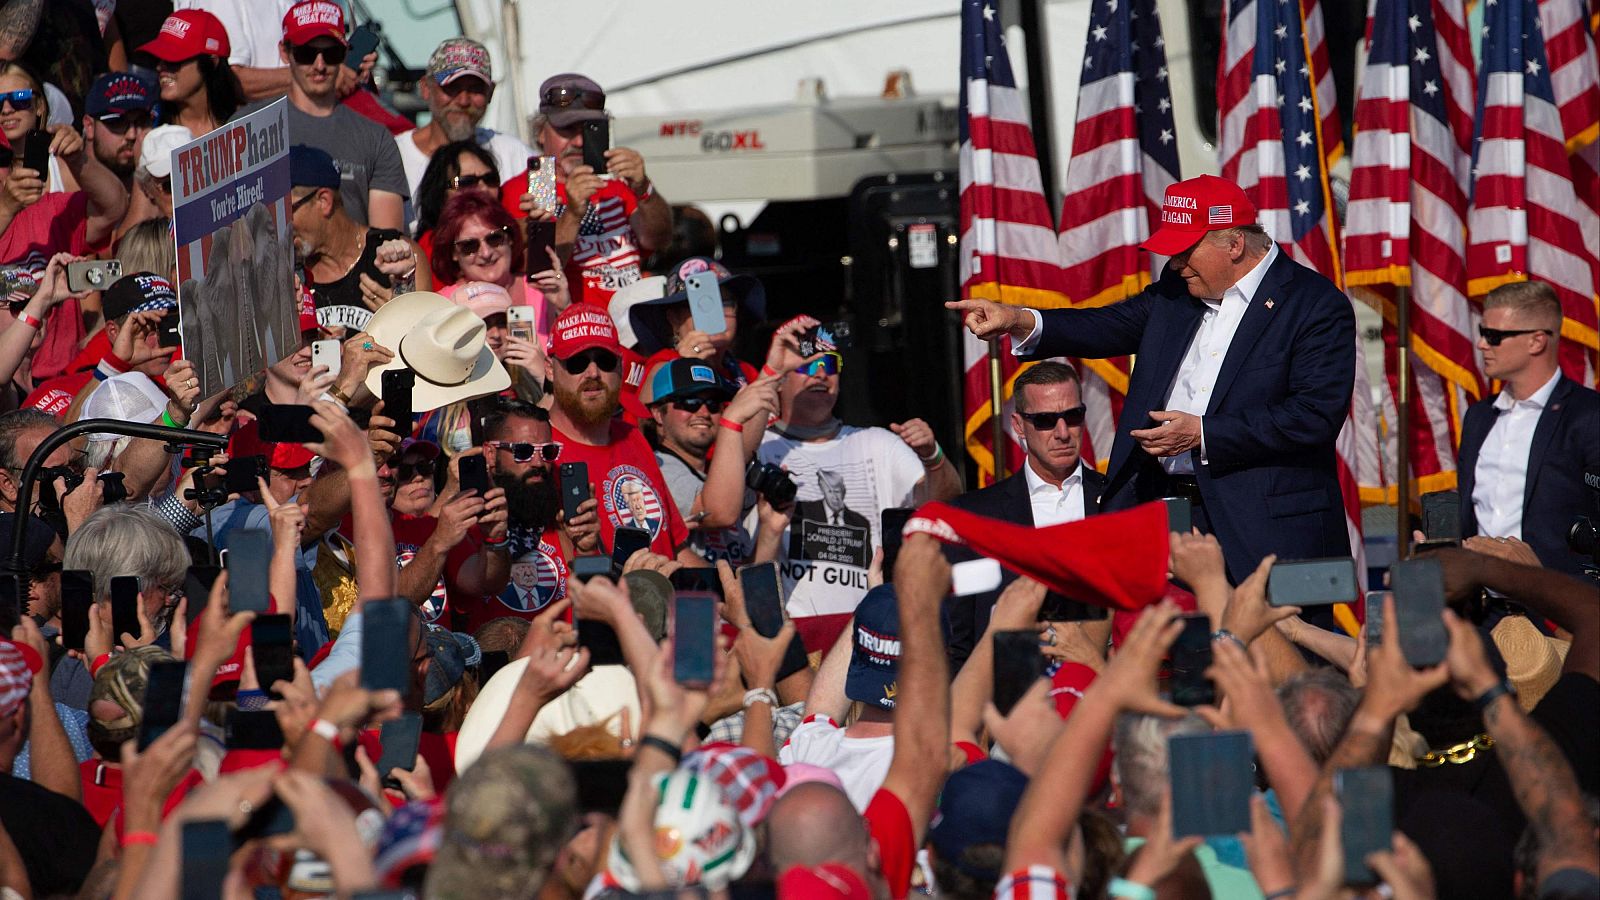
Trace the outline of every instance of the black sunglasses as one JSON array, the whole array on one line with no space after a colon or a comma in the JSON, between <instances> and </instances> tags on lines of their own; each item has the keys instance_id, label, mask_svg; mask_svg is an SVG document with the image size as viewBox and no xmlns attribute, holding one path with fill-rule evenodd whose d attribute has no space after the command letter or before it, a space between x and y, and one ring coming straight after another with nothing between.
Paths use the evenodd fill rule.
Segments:
<instances>
[{"instance_id":1,"label":"black sunglasses","mask_svg":"<svg viewBox=\"0 0 1600 900\"><path fill-rule=\"evenodd\" d=\"M536 456L541 458L546 462L553 462L559 458L563 446L558 442L533 443L529 442L508 442L492 441L485 444L496 450L510 452L514 462L525 463L533 461Z\"/></svg>"},{"instance_id":2,"label":"black sunglasses","mask_svg":"<svg viewBox=\"0 0 1600 900\"><path fill-rule=\"evenodd\" d=\"M673 406L682 411L691 414L699 412L702 408L706 408L714 415L720 414L725 407L725 402L721 400L702 397L689 397L671 401Z\"/></svg>"},{"instance_id":3,"label":"black sunglasses","mask_svg":"<svg viewBox=\"0 0 1600 900\"><path fill-rule=\"evenodd\" d=\"M615 354L599 349L591 349L562 361L562 364L569 374L578 375L586 371L592 363L603 372L609 373L617 370L620 364L620 358Z\"/></svg>"},{"instance_id":4,"label":"black sunglasses","mask_svg":"<svg viewBox=\"0 0 1600 900\"><path fill-rule=\"evenodd\" d=\"M468 238L455 241L453 245L457 257L470 256L477 254L481 243L491 249L497 249L505 246L511 241L511 226L504 226L485 235L481 238Z\"/></svg>"},{"instance_id":5,"label":"black sunglasses","mask_svg":"<svg viewBox=\"0 0 1600 900\"><path fill-rule=\"evenodd\" d=\"M304 66L312 66L320 55L329 66L336 66L343 63L348 53L348 48L340 43L321 45L300 45L291 47L291 56L297 64Z\"/></svg>"},{"instance_id":6,"label":"black sunglasses","mask_svg":"<svg viewBox=\"0 0 1600 900\"><path fill-rule=\"evenodd\" d=\"M316 199L320 192L320 189L316 189L291 203L291 212L296 211Z\"/></svg>"},{"instance_id":7,"label":"black sunglasses","mask_svg":"<svg viewBox=\"0 0 1600 900\"><path fill-rule=\"evenodd\" d=\"M547 107L568 108L576 105L586 109L601 110L605 108L605 94L571 87L553 87L542 94L542 104Z\"/></svg>"},{"instance_id":8,"label":"black sunglasses","mask_svg":"<svg viewBox=\"0 0 1600 900\"><path fill-rule=\"evenodd\" d=\"M494 175L486 174L458 175L451 178L451 185L453 189L473 188L481 185L488 188L497 189L500 185L498 178Z\"/></svg>"},{"instance_id":9,"label":"black sunglasses","mask_svg":"<svg viewBox=\"0 0 1600 900\"><path fill-rule=\"evenodd\" d=\"M416 477L432 478L436 470L436 461L432 459L425 459L410 463L399 463L393 467L398 482L402 484L408 483Z\"/></svg>"},{"instance_id":10,"label":"black sunglasses","mask_svg":"<svg viewBox=\"0 0 1600 900\"><path fill-rule=\"evenodd\" d=\"M1548 329L1521 329L1509 330L1495 329L1480 325L1478 330L1481 337L1490 347L1498 347L1505 340L1510 337L1538 333L1551 335L1555 333Z\"/></svg>"},{"instance_id":11,"label":"black sunglasses","mask_svg":"<svg viewBox=\"0 0 1600 900\"><path fill-rule=\"evenodd\" d=\"M1086 406L1080 405L1073 408L1057 412L1024 412L1018 411L1018 415L1035 429L1042 431L1050 431L1054 429L1058 421L1064 420L1068 427L1077 427L1082 425L1085 419Z\"/></svg>"},{"instance_id":12,"label":"black sunglasses","mask_svg":"<svg viewBox=\"0 0 1600 900\"><path fill-rule=\"evenodd\" d=\"M125 135L130 128L151 128L156 124L154 116L147 112L132 112L116 115L111 115L98 120L100 126L113 135L119 137Z\"/></svg>"}]
</instances>

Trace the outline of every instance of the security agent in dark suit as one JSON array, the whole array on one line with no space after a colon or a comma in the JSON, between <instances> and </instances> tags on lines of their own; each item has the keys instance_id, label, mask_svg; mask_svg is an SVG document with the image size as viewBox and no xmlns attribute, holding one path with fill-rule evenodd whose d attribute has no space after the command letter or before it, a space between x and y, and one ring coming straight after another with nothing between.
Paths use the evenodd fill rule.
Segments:
<instances>
[{"instance_id":1,"label":"security agent in dark suit","mask_svg":"<svg viewBox=\"0 0 1600 900\"><path fill-rule=\"evenodd\" d=\"M1283 254L1256 222L1256 211L1239 187L1212 175L1172 184L1165 197L1162 225L1142 247L1171 257L1161 279L1132 298L1101 308L1039 311L973 299L946 304L964 313L967 327L981 339L1011 335L1017 352L1032 358L1059 356L1099 358L1138 354L1108 466L1103 508L1112 512L1165 496L1186 496L1194 503L1194 525L1218 537L1233 582L1246 578L1268 552L1287 559L1350 555L1334 445L1351 403L1355 361L1354 317L1349 300L1331 282Z\"/></svg>"},{"instance_id":2,"label":"security agent in dark suit","mask_svg":"<svg viewBox=\"0 0 1600 900\"><path fill-rule=\"evenodd\" d=\"M1468 548L1516 558L1519 542L1527 545L1543 566L1581 576L1585 557L1571 551L1565 538L1576 516L1593 514L1593 492L1582 482L1585 469L1600 471L1600 394L1562 375L1557 352L1563 316L1558 295L1548 283L1530 281L1502 285L1487 295L1478 345L1484 361L1484 375L1503 381L1502 392L1472 405L1464 416L1457 466L1461 508L1462 535Z\"/></svg>"},{"instance_id":3,"label":"security agent in dark suit","mask_svg":"<svg viewBox=\"0 0 1600 900\"><path fill-rule=\"evenodd\" d=\"M1105 477L1080 460L1084 414L1079 376L1070 365L1046 360L1030 367L1014 380L1011 428L1027 452L1024 469L988 487L950 499L951 506L1002 521L1033 526L1048 526L1097 514ZM945 607L948 648L953 671L964 662L987 629L993 607L1001 591L1018 576L1004 569L1000 586L996 591L948 598ZM978 558L970 549L957 545L947 545L944 552L952 563ZM1056 598L1053 594L1043 612L1048 616ZM1100 628L1095 635L1104 640L1106 628Z\"/></svg>"}]
</instances>

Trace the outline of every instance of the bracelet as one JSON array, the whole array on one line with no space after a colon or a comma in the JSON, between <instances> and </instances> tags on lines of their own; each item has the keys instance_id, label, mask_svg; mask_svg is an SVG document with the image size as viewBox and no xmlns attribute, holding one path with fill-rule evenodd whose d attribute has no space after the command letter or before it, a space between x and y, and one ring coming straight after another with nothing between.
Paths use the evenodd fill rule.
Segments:
<instances>
[{"instance_id":1,"label":"bracelet","mask_svg":"<svg viewBox=\"0 0 1600 900\"><path fill-rule=\"evenodd\" d=\"M124 848L135 845L155 846L158 842L158 837L155 833L148 831L125 831L120 839L120 846Z\"/></svg>"},{"instance_id":2,"label":"bracelet","mask_svg":"<svg viewBox=\"0 0 1600 900\"><path fill-rule=\"evenodd\" d=\"M935 452L925 458L918 453L918 458L923 464L925 468L935 468L944 457L944 450L936 441L935 448Z\"/></svg>"},{"instance_id":3,"label":"bracelet","mask_svg":"<svg viewBox=\"0 0 1600 900\"><path fill-rule=\"evenodd\" d=\"M638 740L639 747L650 746L667 755L672 759L674 767L681 763L683 754L681 748L663 738L653 735L645 735Z\"/></svg>"},{"instance_id":4,"label":"bracelet","mask_svg":"<svg viewBox=\"0 0 1600 900\"><path fill-rule=\"evenodd\" d=\"M1298 889L1297 886L1291 885L1291 886L1275 891L1269 894L1264 895L1263 900L1284 900L1295 895Z\"/></svg>"},{"instance_id":5,"label":"bracelet","mask_svg":"<svg viewBox=\"0 0 1600 900\"><path fill-rule=\"evenodd\" d=\"M1113 877L1107 886L1107 892L1109 896L1129 900L1155 900L1156 892L1148 886L1119 877Z\"/></svg>"},{"instance_id":6,"label":"bracelet","mask_svg":"<svg viewBox=\"0 0 1600 900\"><path fill-rule=\"evenodd\" d=\"M235 701L240 711L258 711L266 708L270 700L269 694L262 690L241 690L236 691Z\"/></svg>"},{"instance_id":7,"label":"bracelet","mask_svg":"<svg viewBox=\"0 0 1600 900\"><path fill-rule=\"evenodd\" d=\"M180 424L173 419L169 411L163 410L159 421L164 425L175 428L184 428L185 425Z\"/></svg>"},{"instance_id":8,"label":"bracelet","mask_svg":"<svg viewBox=\"0 0 1600 900\"><path fill-rule=\"evenodd\" d=\"M313 720L307 730L325 739L337 752L343 753L343 743L340 739L340 730L338 726L326 720L318 718Z\"/></svg>"},{"instance_id":9,"label":"bracelet","mask_svg":"<svg viewBox=\"0 0 1600 900\"><path fill-rule=\"evenodd\" d=\"M1247 645L1237 635L1226 629L1219 629L1212 632L1210 637L1213 642L1220 640L1227 640L1232 642L1241 650L1248 650Z\"/></svg>"},{"instance_id":10,"label":"bracelet","mask_svg":"<svg viewBox=\"0 0 1600 900\"><path fill-rule=\"evenodd\" d=\"M326 393L336 400L347 409L352 405L352 401L348 394L341 389L338 385L332 385L327 389Z\"/></svg>"},{"instance_id":11,"label":"bracelet","mask_svg":"<svg viewBox=\"0 0 1600 900\"><path fill-rule=\"evenodd\" d=\"M729 430L736 433L742 433L744 429L743 424L731 420L725 417L719 417L718 422L719 427Z\"/></svg>"},{"instance_id":12,"label":"bracelet","mask_svg":"<svg viewBox=\"0 0 1600 900\"><path fill-rule=\"evenodd\" d=\"M486 539L481 543L483 547L489 549L500 549L507 546L509 542L509 535L497 541Z\"/></svg>"},{"instance_id":13,"label":"bracelet","mask_svg":"<svg viewBox=\"0 0 1600 900\"><path fill-rule=\"evenodd\" d=\"M1499 683L1484 692L1473 701L1474 709L1480 713L1484 712L1494 702L1503 696L1510 696L1515 698L1517 692L1508 680L1502 679Z\"/></svg>"},{"instance_id":14,"label":"bracelet","mask_svg":"<svg viewBox=\"0 0 1600 900\"><path fill-rule=\"evenodd\" d=\"M764 364L760 370L760 375L770 377L779 375L779 372L768 364Z\"/></svg>"},{"instance_id":15,"label":"bracelet","mask_svg":"<svg viewBox=\"0 0 1600 900\"><path fill-rule=\"evenodd\" d=\"M744 695L742 707L747 709L756 702L764 702L775 709L779 706L778 698L773 690L766 688L755 688L748 690Z\"/></svg>"},{"instance_id":16,"label":"bracelet","mask_svg":"<svg viewBox=\"0 0 1600 900\"><path fill-rule=\"evenodd\" d=\"M24 311L17 313L15 317L16 322L25 326L31 327L37 330L42 330L43 326L43 321Z\"/></svg>"}]
</instances>

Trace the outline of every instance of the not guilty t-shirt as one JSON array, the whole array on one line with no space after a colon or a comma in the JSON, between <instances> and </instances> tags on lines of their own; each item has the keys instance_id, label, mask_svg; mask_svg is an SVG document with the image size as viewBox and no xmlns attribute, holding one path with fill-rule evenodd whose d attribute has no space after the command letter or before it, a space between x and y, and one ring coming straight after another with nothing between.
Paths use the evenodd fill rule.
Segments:
<instances>
[{"instance_id":1,"label":"not guilty t-shirt","mask_svg":"<svg viewBox=\"0 0 1600 900\"><path fill-rule=\"evenodd\" d=\"M687 527L667 488L653 452L636 427L616 419L611 425L609 445L601 447L585 445L553 428L555 440L563 444L561 463L585 462L599 507L601 543L608 553L613 544L614 531L618 526L644 527L652 536L651 551L672 559L688 539Z\"/></svg>"}]
</instances>

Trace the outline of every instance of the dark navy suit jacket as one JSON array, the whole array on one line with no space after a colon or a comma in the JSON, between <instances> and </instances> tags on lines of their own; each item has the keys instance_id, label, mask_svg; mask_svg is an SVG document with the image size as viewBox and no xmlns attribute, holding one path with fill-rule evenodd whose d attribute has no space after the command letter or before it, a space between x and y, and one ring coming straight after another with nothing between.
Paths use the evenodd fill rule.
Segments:
<instances>
[{"instance_id":1,"label":"dark navy suit jacket","mask_svg":"<svg viewBox=\"0 0 1600 900\"><path fill-rule=\"evenodd\" d=\"M988 627L993 607L999 595L1018 576L1014 571L1002 567L1002 582L997 590L966 596L950 596L944 606L948 651L953 673L964 662ZM988 487L965 493L949 501L950 505L975 514L1015 524L1034 526L1032 510L1025 474L1020 471ZM1099 513L1105 476L1087 465L1081 465L1085 518ZM952 564L978 558L977 554L961 545L945 545L946 557Z\"/></svg>"},{"instance_id":2,"label":"dark navy suit jacket","mask_svg":"<svg viewBox=\"0 0 1600 900\"><path fill-rule=\"evenodd\" d=\"M1582 563L1588 559L1569 550L1565 538L1576 515L1596 516L1594 491L1583 483L1583 470L1600 471L1600 394L1562 375L1536 424L1529 455L1523 502L1522 539L1531 546L1544 566L1579 576ZM1480 450L1498 416L1491 397L1470 406L1464 417L1458 460L1458 479L1461 502L1460 520L1463 538L1479 534L1472 498Z\"/></svg>"},{"instance_id":3,"label":"dark navy suit jacket","mask_svg":"<svg viewBox=\"0 0 1600 900\"><path fill-rule=\"evenodd\" d=\"M1280 252L1255 292L1226 353L1203 422L1208 464L1201 465L1198 448L1191 452L1206 515L1223 549L1229 574L1235 583L1252 572L1268 552L1287 560L1351 554L1338 479L1335 443L1351 402L1356 351L1354 317L1350 302L1331 282ZM1041 311L1043 333L1030 358L1061 356L1100 358L1137 354L1110 458L1102 509L1114 512L1160 496L1160 462L1140 448L1129 432L1149 426L1149 412L1163 409L1187 349L1200 324L1204 305L1169 268L1159 280L1132 298L1103 308Z\"/></svg>"}]
</instances>

